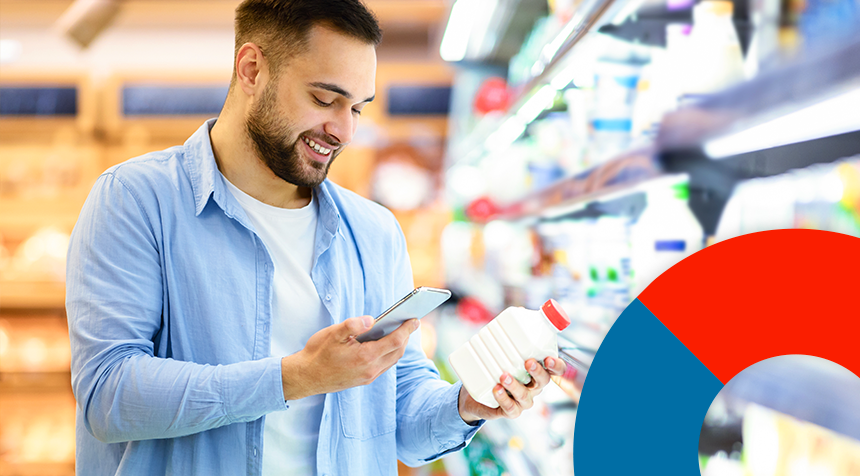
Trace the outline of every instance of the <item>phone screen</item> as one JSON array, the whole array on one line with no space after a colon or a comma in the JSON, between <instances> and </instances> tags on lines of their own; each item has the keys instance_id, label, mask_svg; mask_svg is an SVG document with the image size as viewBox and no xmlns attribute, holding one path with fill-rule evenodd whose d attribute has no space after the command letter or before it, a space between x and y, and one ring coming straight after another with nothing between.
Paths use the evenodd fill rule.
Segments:
<instances>
[{"instance_id":1,"label":"phone screen","mask_svg":"<svg viewBox=\"0 0 860 476\"><path fill-rule=\"evenodd\" d=\"M375 319L374 326L368 331L356 337L359 342L373 341L377 340L392 332L404 322L413 318L422 318L450 298L451 294L450 290L427 287L419 287L408 294Z\"/></svg>"}]
</instances>

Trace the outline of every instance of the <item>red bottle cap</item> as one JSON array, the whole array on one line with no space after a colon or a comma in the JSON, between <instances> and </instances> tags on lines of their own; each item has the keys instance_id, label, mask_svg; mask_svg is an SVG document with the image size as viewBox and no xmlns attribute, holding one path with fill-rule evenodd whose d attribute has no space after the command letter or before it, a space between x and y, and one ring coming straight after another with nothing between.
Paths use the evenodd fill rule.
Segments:
<instances>
[{"instance_id":1,"label":"red bottle cap","mask_svg":"<svg viewBox=\"0 0 860 476\"><path fill-rule=\"evenodd\" d=\"M560 331L566 329L570 324L570 320L566 313L563 309L554 299L550 299L540 307L543 313L556 328Z\"/></svg>"}]
</instances>

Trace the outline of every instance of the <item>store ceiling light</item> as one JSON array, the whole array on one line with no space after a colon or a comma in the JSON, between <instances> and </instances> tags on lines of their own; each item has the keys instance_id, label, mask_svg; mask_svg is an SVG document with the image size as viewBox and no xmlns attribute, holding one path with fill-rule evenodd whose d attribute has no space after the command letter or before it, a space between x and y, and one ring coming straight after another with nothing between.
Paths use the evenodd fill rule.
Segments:
<instances>
[{"instance_id":1,"label":"store ceiling light","mask_svg":"<svg viewBox=\"0 0 860 476\"><path fill-rule=\"evenodd\" d=\"M470 48L475 42L481 43L485 38L489 25L498 4L498 0L457 0L452 7L440 47L440 55L444 61L455 62L465 59ZM471 50L477 48L472 46Z\"/></svg>"},{"instance_id":2,"label":"store ceiling light","mask_svg":"<svg viewBox=\"0 0 860 476\"><path fill-rule=\"evenodd\" d=\"M114 19L119 11L119 3L115 0L75 0L66 10L57 21L55 28L63 34L68 36L85 49Z\"/></svg>"},{"instance_id":3,"label":"store ceiling light","mask_svg":"<svg viewBox=\"0 0 860 476\"><path fill-rule=\"evenodd\" d=\"M840 95L758 125L706 142L703 147L705 154L712 159L721 159L745 153L777 147L860 130L860 115L856 114L860 107L860 87Z\"/></svg>"}]
</instances>

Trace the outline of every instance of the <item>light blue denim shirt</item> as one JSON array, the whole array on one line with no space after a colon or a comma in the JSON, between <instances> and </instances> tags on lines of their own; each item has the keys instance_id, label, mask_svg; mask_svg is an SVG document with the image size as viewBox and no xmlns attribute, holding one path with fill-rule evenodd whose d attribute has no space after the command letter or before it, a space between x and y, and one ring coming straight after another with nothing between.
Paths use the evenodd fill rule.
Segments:
<instances>
[{"instance_id":1,"label":"light blue denim shirt","mask_svg":"<svg viewBox=\"0 0 860 476\"><path fill-rule=\"evenodd\" d=\"M264 446L263 426L266 413L290 410L290 402L284 402L279 356L269 356L273 262L241 206L226 188L214 158L208 133L215 120L207 121L184 145L138 157L105 171L96 181L73 232L68 257L66 302L72 353L72 384L77 403L77 474L89 476L114 475L260 475L263 451L278 451ZM400 362L370 384L326 395L317 453L318 472L322 475L396 475L396 457L410 465L420 465L464 446L480 427L464 424L457 409L459 387L440 380L435 366L421 353L419 332L414 333ZM312 279L333 325L353 316L377 315L413 288L411 269L402 232L391 212L326 180L314 190L320 203Z\"/></svg>"}]
</instances>

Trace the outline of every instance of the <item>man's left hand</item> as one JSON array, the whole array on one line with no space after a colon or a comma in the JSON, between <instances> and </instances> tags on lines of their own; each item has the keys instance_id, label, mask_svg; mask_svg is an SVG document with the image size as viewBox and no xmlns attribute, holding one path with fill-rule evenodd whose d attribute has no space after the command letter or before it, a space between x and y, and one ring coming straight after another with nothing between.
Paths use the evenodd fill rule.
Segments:
<instances>
[{"instance_id":1,"label":"man's left hand","mask_svg":"<svg viewBox=\"0 0 860 476\"><path fill-rule=\"evenodd\" d=\"M499 404L499 408L491 408L476 402L462 386L459 397L459 412L462 419L468 423L483 419L488 420L500 418L517 418L523 411L533 406L534 399L550 381L551 377L558 377L565 373L566 365L560 358L547 357L544 361L545 369L534 359L530 359L525 362L525 366L532 379L528 385L524 385L505 372L493 391L493 396Z\"/></svg>"}]
</instances>

